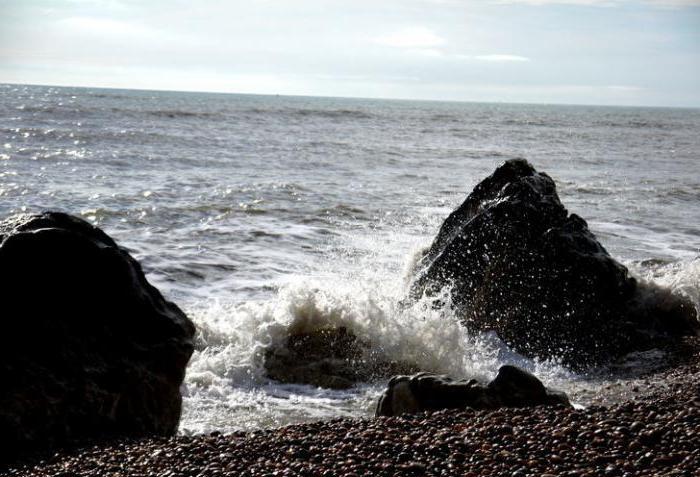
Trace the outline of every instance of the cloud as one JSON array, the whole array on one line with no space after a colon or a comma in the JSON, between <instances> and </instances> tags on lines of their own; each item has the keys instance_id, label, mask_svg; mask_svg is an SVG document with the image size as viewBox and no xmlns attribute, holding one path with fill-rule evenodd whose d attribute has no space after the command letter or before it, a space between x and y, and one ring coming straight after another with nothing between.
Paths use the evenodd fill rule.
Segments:
<instances>
[{"instance_id":1,"label":"cloud","mask_svg":"<svg viewBox=\"0 0 700 477\"><path fill-rule=\"evenodd\" d=\"M685 7L700 6L700 0L645 0L647 4L659 6L664 7Z\"/></svg>"},{"instance_id":2,"label":"cloud","mask_svg":"<svg viewBox=\"0 0 700 477\"><path fill-rule=\"evenodd\" d=\"M495 62L529 62L530 58L522 56L517 55L505 54L491 54L487 55L480 55L469 57L480 61Z\"/></svg>"},{"instance_id":3,"label":"cloud","mask_svg":"<svg viewBox=\"0 0 700 477\"><path fill-rule=\"evenodd\" d=\"M439 47L446 45L447 41L428 28L422 27L410 27L379 37L374 38L374 43L386 46L403 49L405 52L413 55L434 58L466 60L473 60L497 63L514 62L528 62L531 60L524 56L509 54L499 54L469 55L450 52L445 49Z\"/></svg>"},{"instance_id":4,"label":"cloud","mask_svg":"<svg viewBox=\"0 0 700 477\"><path fill-rule=\"evenodd\" d=\"M624 92L640 92L645 90L645 88L637 86L627 85L610 85L605 87L609 90L613 91Z\"/></svg>"},{"instance_id":5,"label":"cloud","mask_svg":"<svg viewBox=\"0 0 700 477\"><path fill-rule=\"evenodd\" d=\"M582 6L605 7L621 6L627 4L638 4L669 8L680 7L687 7L700 6L700 0L494 0L493 3L500 4L522 4L538 6L555 5L575 5Z\"/></svg>"},{"instance_id":6,"label":"cloud","mask_svg":"<svg viewBox=\"0 0 700 477\"><path fill-rule=\"evenodd\" d=\"M73 16L56 21L54 27L58 31L81 41L88 42L118 44L121 51L126 51L135 46L142 50L155 47L168 49L201 47L206 45L206 39L188 34L184 34L135 21L125 21L95 16Z\"/></svg>"},{"instance_id":7,"label":"cloud","mask_svg":"<svg viewBox=\"0 0 700 477\"><path fill-rule=\"evenodd\" d=\"M430 29L422 27L409 27L374 39L375 43L387 46L399 48L422 49L429 49L446 44L446 40L436 34Z\"/></svg>"},{"instance_id":8,"label":"cloud","mask_svg":"<svg viewBox=\"0 0 700 477\"><path fill-rule=\"evenodd\" d=\"M620 0L497 0L493 3L502 4L522 4L538 6L551 5L571 5L594 6L613 6L621 3Z\"/></svg>"},{"instance_id":9,"label":"cloud","mask_svg":"<svg viewBox=\"0 0 700 477\"><path fill-rule=\"evenodd\" d=\"M129 22L120 21L111 19L92 17L72 17L63 19L58 22L60 28L70 32L100 37L113 37L125 39L132 39L136 38L146 40L153 40L161 38L161 33L149 28Z\"/></svg>"},{"instance_id":10,"label":"cloud","mask_svg":"<svg viewBox=\"0 0 700 477\"><path fill-rule=\"evenodd\" d=\"M92 7L98 8L105 12L106 9L115 10L127 11L129 8L128 4L122 0L63 0L66 4L70 5L72 4L76 6L81 8Z\"/></svg>"},{"instance_id":11,"label":"cloud","mask_svg":"<svg viewBox=\"0 0 700 477\"><path fill-rule=\"evenodd\" d=\"M444 58L449 56L442 50L434 48L415 48L413 49L407 49L406 52L415 55L432 58Z\"/></svg>"}]
</instances>

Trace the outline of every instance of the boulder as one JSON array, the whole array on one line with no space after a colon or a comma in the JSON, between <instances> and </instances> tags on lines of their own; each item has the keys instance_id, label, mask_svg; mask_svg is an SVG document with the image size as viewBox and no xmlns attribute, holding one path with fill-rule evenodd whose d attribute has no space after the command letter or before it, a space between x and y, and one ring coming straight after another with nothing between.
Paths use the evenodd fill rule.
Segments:
<instances>
[{"instance_id":1,"label":"boulder","mask_svg":"<svg viewBox=\"0 0 700 477\"><path fill-rule=\"evenodd\" d=\"M638 283L623 265L610 256L589 229L585 220L574 214L569 214L559 199L554 182L547 174L536 171L526 160L509 160L478 185L462 204L446 219L433 243L420 260L410 293L413 299L435 296L445 287L449 288L452 303L464 324L475 331L494 331L510 346L524 355L547 359L556 358L576 369L603 363L631 351L651 348L663 339L699 333L697 313L690 301L650 284Z\"/></svg>"},{"instance_id":2,"label":"boulder","mask_svg":"<svg viewBox=\"0 0 700 477\"><path fill-rule=\"evenodd\" d=\"M392 416L445 409L460 409L471 408L477 410L492 410L504 407L525 407L547 405L571 406L566 394L545 387L540 380L530 373L514 366L507 365L500 368L495 379L488 384L484 384L475 379L455 381L446 376L427 373L421 373L411 376L396 376L391 379L387 388L379 400L376 410L376 416Z\"/></svg>"},{"instance_id":3,"label":"boulder","mask_svg":"<svg viewBox=\"0 0 700 477\"><path fill-rule=\"evenodd\" d=\"M2 303L2 344L0 351L0 454L9 457L23 450L46 449L71 442L115 436L172 435L177 430L182 400L179 389L193 348L194 325L178 307L166 300L146 279L138 262L101 230L78 218L62 213L49 212L38 215L15 216L0 223L0 295Z\"/></svg>"},{"instance_id":4,"label":"boulder","mask_svg":"<svg viewBox=\"0 0 700 477\"><path fill-rule=\"evenodd\" d=\"M381 353L373 349L369 342L359 339L345 327L323 328L311 331L291 333L285 341L266 350L264 364L269 378L286 383L308 384L320 387L334 389L345 389L353 386L359 382L366 382L384 378L397 374L417 372L417 368L408 364L389 360Z\"/></svg>"}]
</instances>

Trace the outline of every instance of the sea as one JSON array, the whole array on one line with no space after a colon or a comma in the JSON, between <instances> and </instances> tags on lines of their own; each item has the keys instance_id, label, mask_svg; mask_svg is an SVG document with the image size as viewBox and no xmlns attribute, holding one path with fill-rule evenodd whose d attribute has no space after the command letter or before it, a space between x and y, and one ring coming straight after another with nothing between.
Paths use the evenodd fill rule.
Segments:
<instances>
[{"instance_id":1,"label":"sea","mask_svg":"<svg viewBox=\"0 0 700 477\"><path fill-rule=\"evenodd\" d=\"M584 217L605 247L640 279L653 281L689 296L700 307L700 109L681 109L420 101L193 93L10 85L0 85L0 216L51 209L73 213L105 230L141 262L150 281L189 315L198 327L196 345L183 386L184 405L180 433L187 434L261 429L323 419L370 416L386 382L361 383L348 390L327 390L308 385L284 384L267 379L262 361L266 348L284 341L290 328L310 330L343 325L393 359L417 363L422 369L461 378L490 379L501 364L513 363L535 372L547 384L567 391L581 407L595 403L596 391L620 379L604 371L576 375L559 364L528 359L511 352L493 334L469 335L449 309L400 306L419 252L430 244L444 218L462 202L475 185L506 159L522 157L555 179L561 199L569 211Z\"/></svg>"}]
</instances>

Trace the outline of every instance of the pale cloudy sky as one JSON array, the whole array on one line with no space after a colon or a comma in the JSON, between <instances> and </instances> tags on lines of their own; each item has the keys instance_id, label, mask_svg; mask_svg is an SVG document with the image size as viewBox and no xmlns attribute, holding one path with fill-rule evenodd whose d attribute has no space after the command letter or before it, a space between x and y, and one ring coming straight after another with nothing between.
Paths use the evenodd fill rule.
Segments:
<instances>
[{"instance_id":1,"label":"pale cloudy sky","mask_svg":"<svg viewBox=\"0 0 700 477\"><path fill-rule=\"evenodd\" d=\"M192 0L0 0L0 82L252 93L521 102L687 106L700 107L700 0Z\"/></svg>"}]
</instances>

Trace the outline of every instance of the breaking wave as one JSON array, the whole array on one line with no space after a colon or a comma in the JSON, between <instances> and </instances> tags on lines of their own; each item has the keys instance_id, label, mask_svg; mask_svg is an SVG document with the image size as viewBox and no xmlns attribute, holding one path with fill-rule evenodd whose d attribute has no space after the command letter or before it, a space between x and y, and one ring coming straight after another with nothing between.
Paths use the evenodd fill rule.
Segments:
<instances>
[{"instance_id":1,"label":"breaking wave","mask_svg":"<svg viewBox=\"0 0 700 477\"><path fill-rule=\"evenodd\" d=\"M553 362L544 362L523 357L510 350L493 334L470 335L452 312L448 294L440 298L446 304L440 309L433 308L434 301L420 301L407 307L400 303L406 292L407 276L379 275L373 274L350 278L315 278L299 276L279 288L274 298L267 301L249 301L241 304L218 302L193 307L188 310L198 326L197 347L188 369L185 388L184 432L203 432L215 429L226 430L250 429L345 415L358 417L370 415L384 382L362 383L346 391L327 390L306 385L280 384L266 378L263 362L264 351L285 341L290 334L311 332L323 329L344 327L390 359L414 364L423 370L464 378L492 379L499 365L511 363L533 371L546 383L565 390L580 404L596 403L598 390L611 386L610 373L604 370L586 376L578 375ZM636 263L629 264L636 276L690 297L700 309L700 258L695 260L655 265ZM631 356L616 366L639 370L656 365L664 356L653 350ZM405 270L410 270L417 254L412 252L406 259Z\"/></svg>"}]
</instances>

